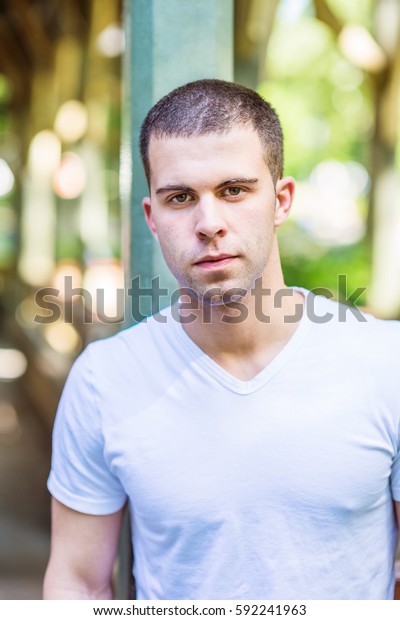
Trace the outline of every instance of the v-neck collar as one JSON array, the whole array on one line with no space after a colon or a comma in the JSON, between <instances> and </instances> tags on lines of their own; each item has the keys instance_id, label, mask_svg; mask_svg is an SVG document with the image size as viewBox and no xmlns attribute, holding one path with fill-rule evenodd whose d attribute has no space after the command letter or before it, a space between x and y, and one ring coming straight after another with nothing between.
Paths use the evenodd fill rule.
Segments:
<instances>
[{"instance_id":1,"label":"v-neck collar","mask_svg":"<svg viewBox=\"0 0 400 620\"><path fill-rule=\"evenodd\" d=\"M304 302L303 313L297 328L283 347L276 355L259 373L249 380L241 380L225 370L200 348L187 334L179 321L172 321L175 325L175 334L187 355L191 364L198 364L207 374L215 379L227 389L238 394L248 394L254 392L259 389L273 378L293 356L303 343L311 327L311 322L307 314L307 296L314 294L309 291L298 287L290 287L304 296Z\"/></svg>"}]
</instances>

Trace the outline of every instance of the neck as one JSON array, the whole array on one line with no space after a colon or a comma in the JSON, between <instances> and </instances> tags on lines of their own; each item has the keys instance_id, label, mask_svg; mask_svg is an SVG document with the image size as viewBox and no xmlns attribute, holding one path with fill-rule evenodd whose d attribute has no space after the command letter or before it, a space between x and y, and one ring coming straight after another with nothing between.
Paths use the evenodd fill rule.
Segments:
<instances>
[{"instance_id":1,"label":"neck","mask_svg":"<svg viewBox=\"0 0 400 620\"><path fill-rule=\"evenodd\" d=\"M181 311L182 326L190 338L208 355L224 368L239 378L247 380L259 372L283 347L295 331L301 319L304 299L303 295L285 286L281 270L277 277L273 279L263 276L256 281L254 288L238 301L227 305L200 305L197 310ZM184 321L189 314L193 315L190 321Z\"/></svg>"}]
</instances>

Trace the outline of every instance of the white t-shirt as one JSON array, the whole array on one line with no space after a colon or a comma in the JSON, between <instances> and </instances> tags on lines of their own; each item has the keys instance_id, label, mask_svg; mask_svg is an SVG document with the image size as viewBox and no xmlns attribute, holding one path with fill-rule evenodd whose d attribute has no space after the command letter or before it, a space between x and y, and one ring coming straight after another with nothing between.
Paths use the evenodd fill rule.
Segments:
<instances>
[{"instance_id":1,"label":"white t-shirt","mask_svg":"<svg viewBox=\"0 0 400 620\"><path fill-rule=\"evenodd\" d=\"M133 532L134 568L138 599L391 599L394 591L393 561L397 538L393 499L400 501L400 401L399 382L400 322L373 319L361 322L343 306L305 291L307 305L296 332L272 362L250 381L238 380L220 367L192 342L170 309L162 311L166 323L157 315L112 337L89 345L73 366L61 400L54 429L52 469L48 483L51 494L67 506L81 512L99 515L113 513L129 501Z\"/></svg>"}]
</instances>

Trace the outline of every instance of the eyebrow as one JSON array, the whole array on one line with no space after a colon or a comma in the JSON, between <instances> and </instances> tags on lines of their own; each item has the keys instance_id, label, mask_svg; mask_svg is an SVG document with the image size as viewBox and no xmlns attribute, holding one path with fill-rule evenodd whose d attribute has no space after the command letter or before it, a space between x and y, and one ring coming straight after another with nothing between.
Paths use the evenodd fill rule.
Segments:
<instances>
[{"instance_id":1,"label":"eyebrow","mask_svg":"<svg viewBox=\"0 0 400 620\"><path fill-rule=\"evenodd\" d=\"M233 178L235 179L230 179L225 181L218 185L216 189L221 189L226 186L237 184L254 184L258 182L258 178Z\"/></svg>"},{"instance_id":2,"label":"eyebrow","mask_svg":"<svg viewBox=\"0 0 400 620\"><path fill-rule=\"evenodd\" d=\"M191 188L187 186L181 185L166 185L156 190L156 194L160 194L172 191L193 192L194 190Z\"/></svg>"},{"instance_id":3,"label":"eyebrow","mask_svg":"<svg viewBox=\"0 0 400 620\"><path fill-rule=\"evenodd\" d=\"M240 183L243 184L253 184L257 183L259 179L255 178L235 178L226 180L216 186L216 189L221 189L227 186ZM195 190L189 186L169 184L168 185L161 187L156 190L156 194L161 194L166 193L172 191L190 192L194 192Z\"/></svg>"}]
</instances>

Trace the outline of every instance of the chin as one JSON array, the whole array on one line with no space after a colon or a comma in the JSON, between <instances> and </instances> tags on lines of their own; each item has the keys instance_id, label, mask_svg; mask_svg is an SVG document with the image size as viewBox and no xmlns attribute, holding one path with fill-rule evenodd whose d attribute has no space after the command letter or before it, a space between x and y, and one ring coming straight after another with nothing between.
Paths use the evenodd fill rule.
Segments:
<instances>
[{"instance_id":1,"label":"chin","mask_svg":"<svg viewBox=\"0 0 400 620\"><path fill-rule=\"evenodd\" d=\"M221 306L225 306L243 299L248 293L249 289L236 286L225 287L215 286L210 286L206 288L202 287L191 287L191 289L198 300L203 304L214 307Z\"/></svg>"}]
</instances>

